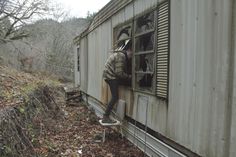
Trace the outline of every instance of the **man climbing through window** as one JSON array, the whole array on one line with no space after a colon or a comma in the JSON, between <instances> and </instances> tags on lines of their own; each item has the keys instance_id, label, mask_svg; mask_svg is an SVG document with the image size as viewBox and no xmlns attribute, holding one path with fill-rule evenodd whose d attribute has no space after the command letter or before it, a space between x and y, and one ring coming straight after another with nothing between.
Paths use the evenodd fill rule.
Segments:
<instances>
[{"instance_id":1,"label":"man climbing through window","mask_svg":"<svg viewBox=\"0 0 236 157\"><path fill-rule=\"evenodd\" d=\"M130 58L131 60L132 54L132 47L131 42L130 40L126 40L121 46L117 48L113 54L109 57L105 64L105 68L103 72L103 77L105 81L109 86L111 93L112 96L110 101L109 102L105 111L105 113L103 116L102 123L114 123L117 122L109 118L111 112L113 108L113 107L118 100L118 86L121 84L121 80L131 80L131 74L130 76L127 72L127 63Z\"/></svg>"}]
</instances>

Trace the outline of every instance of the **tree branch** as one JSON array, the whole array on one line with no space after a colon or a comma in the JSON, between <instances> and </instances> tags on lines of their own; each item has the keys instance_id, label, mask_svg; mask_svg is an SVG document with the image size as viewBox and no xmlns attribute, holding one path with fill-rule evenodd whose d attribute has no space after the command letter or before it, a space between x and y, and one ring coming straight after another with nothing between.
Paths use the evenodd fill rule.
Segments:
<instances>
[{"instance_id":1,"label":"tree branch","mask_svg":"<svg viewBox=\"0 0 236 157\"><path fill-rule=\"evenodd\" d=\"M48 10L47 7L47 0L24 0L20 1L10 0L1 0L0 5L0 27L1 31L0 34L0 38L5 39L11 40L15 40L20 39L27 36L26 33L16 33L16 32L21 30L21 26L25 24L36 15L43 15ZM10 25L5 25L7 24L3 22L6 21L4 20L9 21Z\"/></svg>"}]
</instances>

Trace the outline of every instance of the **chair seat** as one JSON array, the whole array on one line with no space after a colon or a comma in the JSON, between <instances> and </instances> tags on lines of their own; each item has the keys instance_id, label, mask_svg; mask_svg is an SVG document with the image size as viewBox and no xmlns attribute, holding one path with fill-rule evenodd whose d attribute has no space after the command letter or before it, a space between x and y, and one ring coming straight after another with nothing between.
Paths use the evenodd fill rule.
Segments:
<instances>
[{"instance_id":1,"label":"chair seat","mask_svg":"<svg viewBox=\"0 0 236 157\"><path fill-rule=\"evenodd\" d=\"M121 122L117 120L116 121L115 119L116 123L102 123L102 120L99 120L99 123L103 126L114 126L121 125Z\"/></svg>"}]
</instances>

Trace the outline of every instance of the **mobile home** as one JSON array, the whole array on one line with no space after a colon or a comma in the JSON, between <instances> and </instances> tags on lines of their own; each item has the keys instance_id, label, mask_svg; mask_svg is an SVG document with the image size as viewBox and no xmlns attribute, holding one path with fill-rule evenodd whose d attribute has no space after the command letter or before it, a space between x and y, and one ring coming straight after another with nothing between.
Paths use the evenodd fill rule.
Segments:
<instances>
[{"instance_id":1,"label":"mobile home","mask_svg":"<svg viewBox=\"0 0 236 157\"><path fill-rule=\"evenodd\" d=\"M109 55L123 42L132 41L133 57L129 64L128 73L132 74L132 83L119 87L119 98L126 102L125 119L123 125L125 136L148 155L155 157L175 157L194 156L217 157L236 157L236 151L236 54L235 41L236 31L236 0L112 0L98 12L91 23L85 31L74 39L75 43L75 85L80 87L85 100L94 107L97 112L102 114L105 107L111 95L108 87L102 78L104 65Z\"/></svg>"}]
</instances>

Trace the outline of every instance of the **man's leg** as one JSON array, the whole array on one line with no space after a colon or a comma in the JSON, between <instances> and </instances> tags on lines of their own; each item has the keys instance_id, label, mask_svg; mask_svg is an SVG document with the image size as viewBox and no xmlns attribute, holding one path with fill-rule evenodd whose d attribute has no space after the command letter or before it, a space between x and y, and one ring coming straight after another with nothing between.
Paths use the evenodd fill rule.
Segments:
<instances>
[{"instance_id":1,"label":"man's leg","mask_svg":"<svg viewBox=\"0 0 236 157\"><path fill-rule=\"evenodd\" d=\"M105 82L107 82L110 88L111 93L112 97L107 106L104 116L109 117L110 114L114 106L118 99L118 87L119 83L118 85L118 80L108 80Z\"/></svg>"}]
</instances>

